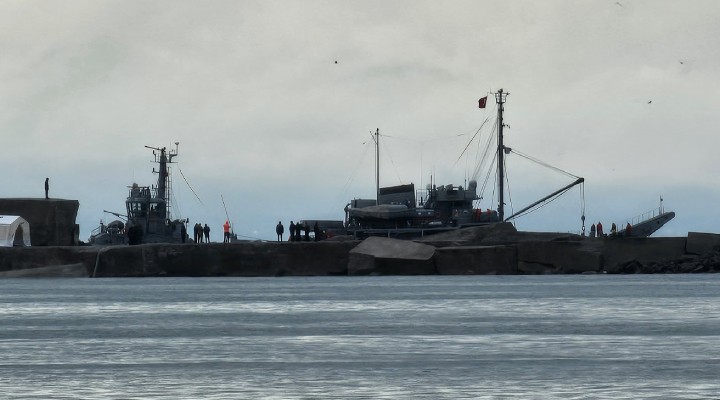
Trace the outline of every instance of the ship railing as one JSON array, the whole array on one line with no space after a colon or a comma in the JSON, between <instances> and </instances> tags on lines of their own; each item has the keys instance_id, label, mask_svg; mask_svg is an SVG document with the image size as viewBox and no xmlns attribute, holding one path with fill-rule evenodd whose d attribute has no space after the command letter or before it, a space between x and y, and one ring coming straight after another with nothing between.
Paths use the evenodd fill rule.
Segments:
<instances>
[{"instance_id":1,"label":"ship railing","mask_svg":"<svg viewBox=\"0 0 720 400\"><path fill-rule=\"evenodd\" d=\"M91 231L91 236L96 236L100 234L105 232L106 226L102 225L97 227Z\"/></svg>"},{"instance_id":2,"label":"ship railing","mask_svg":"<svg viewBox=\"0 0 720 400\"><path fill-rule=\"evenodd\" d=\"M91 236L97 236L104 233L107 233L111 235L115 235L122 234L123 232L124 231L117 226L113 224L108 225L102 224L101 225L95 228L91 231Z\"/></svg>"},{"instance_id":3,"label":"ship railing","mask_svg":"<svg viewBox=\"0 0 720 400\"><path fill-rule=\"evenodd\" d=\"M664 213L664 209L661 207L654 209L624 220L624 222L616 223L618 231L624 230L628 222L633 227L642 223L648 221L661 215Z\"/></svg>"},{"instance_id":4,"label":"ship railing","mask_svg":"<svg viewBox=\"0 0 720 400\"><path fill-rule=\"evenodd\" d=\"M142 186L132 187L129 189L129 193L128 197L133 198L140 198L147 199L154 198L158 197L158 192L157 188L153 185L154 186Z\"/></svg>"}]
</instances>

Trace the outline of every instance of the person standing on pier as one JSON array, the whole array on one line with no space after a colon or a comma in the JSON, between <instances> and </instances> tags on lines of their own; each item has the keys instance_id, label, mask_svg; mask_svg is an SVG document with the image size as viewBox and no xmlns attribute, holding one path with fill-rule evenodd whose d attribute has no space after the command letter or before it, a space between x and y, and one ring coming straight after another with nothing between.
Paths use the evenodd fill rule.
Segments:
<instances>
[{"instance_id":1,"label":"person standing on pier","mask_svg":"<svg viewBox=\"0 0 720 400\"><path fill-rule=\"evenodd\" d=\"M44 185L45 191L45 198L48 199L49 199L48 192L49 194L49 178L46 177Z\"/></svg>"},{"instance_id":2,"label":"person standing on pier","mask_svg":"<svg viewBox=\"0 0 720 400\"><path fill-rule=\"evenodd\" d=\"M314 241L320 241L321 231L320 229L317 221L316 220L313 227L314 235Z\"/></svg>"},{"instance_id":3,"label":"person standing on pier","mask_svg":"<svg viewBox=\"0 0 720 400\"><path fill-rule=\"evenodd\" d=\"M204 234L206 243L210 243L210 239L209 237L210 231L210 227L206 224L205 224L203 229L202 230Z\"/></svg>"},{"instance_id":4,"label":"person standing on pier","mask_svg":"<svg viewBox=\"0 0 720 400\"><path fill-rule=\"evenodd\" d=\"M280 242L282 242L282 238L284 233L284 227L281 222L280 220L276 226L277 241Z\"/></svg>"},{"instance_id":5,"label":"person standing on pier","mask_svg":"<svg viewBox=\"0 0 720 400\"><path fill-rule=\"evenodd\" d=\"M293 221L291 221L289 227L289 241L294 241L295 229L295 225Z\"/></svg>"},{"instance_id":6,"label":"person standing on pier","mask_svg":"<svg viewBox=\"0 0 720 400\"><path fill-rule=\"evenodd\" d=\"M228 220L226 220L225 224L223 224L224 239L224 243L229 243L230 241L230 224Z\"/></svg>"}]
</instances>

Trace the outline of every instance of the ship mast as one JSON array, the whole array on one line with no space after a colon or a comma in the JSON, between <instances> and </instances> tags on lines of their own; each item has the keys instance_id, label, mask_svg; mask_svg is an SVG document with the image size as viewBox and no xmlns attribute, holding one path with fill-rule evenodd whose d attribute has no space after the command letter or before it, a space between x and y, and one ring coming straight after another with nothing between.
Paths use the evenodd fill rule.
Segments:
<instances>
[{"instance_id":1,"label":"ship mast","mask_svg":"<svg viewBox=\"0 0 720 400\"><path fill-rule=\"evenodd\" d=\"M179 142L175 142L176 148L167 152L165 147L160 148L148 146L144 147L161 152L160 153L158 158L158 154L154 153L156 157L156 161L159 165L157 188L157 197L161 199L165 202L166 211L166 215L170 217L170 200L169 202L171 186L167 164L173 162L172 159L178 155L178 148Z\"/></svg>"},{"instance_id":2,"label":"ship mast","mask_svg":"<svg viewBox=\"0 0 720 400\"><path fill-rule=\"evenodd\" d=\"M376 148L375 151L376 163L375 167L376 177L376 202L379 201L379 191L380 187L379 176L379 162L380 158L379 149L379 128L377 128L373 138L375 143Z\"/></svg>"},{"instance_id":3,"label":"ship mast","mask_svg":"<svg viewBox=\"0 0 720 400\"><path fill-rule=\"evenodd\" d=\"M510 93L504 93L503 89L499 89L497 93L495 93L496 102L498 105L498 137L497 160L498 182L498 212L499 222L504 220L504 162L505 147L503 141L503 127L504 129L503 118L504 105L507 95Z\"/></svg>"}]
</instances>

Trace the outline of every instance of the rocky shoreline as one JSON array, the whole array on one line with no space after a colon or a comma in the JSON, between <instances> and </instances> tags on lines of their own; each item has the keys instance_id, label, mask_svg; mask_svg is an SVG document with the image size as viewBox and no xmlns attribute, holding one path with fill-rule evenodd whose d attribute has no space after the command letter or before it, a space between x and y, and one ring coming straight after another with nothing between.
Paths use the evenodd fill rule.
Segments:
<instances>
[{"instance_id":1,"label":"rocky shoreline","mask_svg":"<svg viewBox=\"0 0 720 400\"><path fill-rule=\"evenodd\" d=\"M720 235L708 233L690 233L688 237L632 238L611 237L589 238L571 234L519 232L510 224L498 224L492 226L468 228L411 241L374 237L361 241L348 237L339 237L332 241L317 242L255 242L196 244L148 244L136 246L93 247L89 246L51 246L0 248L0 277L148 277L171 276L196 277L229 276L265 277L284 276L431 275L472 275L567 274L698 273L720 272Z\"/></svg>"}]
</instances>

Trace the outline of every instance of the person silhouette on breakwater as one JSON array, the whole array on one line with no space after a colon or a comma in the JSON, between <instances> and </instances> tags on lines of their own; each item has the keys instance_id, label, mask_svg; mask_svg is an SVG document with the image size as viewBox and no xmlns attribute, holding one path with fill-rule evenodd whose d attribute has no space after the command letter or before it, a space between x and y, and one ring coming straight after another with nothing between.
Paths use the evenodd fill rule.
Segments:
<instances>
[{"instance_id":1,"label":"person silhouette on breakwater","mask_svg":"<svg viewBox=\"0 0 720 400\"><path fill-rule=\"evenodd\" d=\"M227 219L224 225L223 223L224 239L224 243L229 243L230 241L230 224L228 220Z\"/></svg>"},{"instance_id":2,"label":"person silhouette on breakwater","mask_svg":"<svg viewBox=\"0 0 720 400\"><path fill-rule=\"evenodd\" d=\"M281 222L280 220L276 226L277 241L280 242L282 242L282 238L284 233L284 227Z\"/></svg>"},{"instance_id":3,"label":"person silhouette on breakwater","mask_svg":"<svg viewBox=\"0 0 720 400\"><path fill-rule=\"evenodd\" d=\"M301 223L299 221L295 226L295 240L298 241L302 241L302 233L303 225L299 224Z\"/></svg>"},{"instance_id":4,"label":"person silhouette on breakwater","mask_svg":"<svg viewBox=\"0 0 720 400\"><path fill-rule=\"evenodd\" d=\"M197 223L196 225L197 229L197 234L196 243L200 243L199 244L203 243L203 227L201 223Z\"/></svg>"},{"instance_id":5,"label":"person silhouette on breakwater","mask_svg":"<svg viewBox=\"0 0 720 400\"><path fill-rule=\"evenodd\" d=\"M205 223L203 230L204 235L206 244L207 243L210 243L210 239L209 237L210 231L210 227L206 224Z\"/></svg>"},{"instance_id":6,"label":"person silhouette on breakwater","mask_svg":"<svg viewBox=\"0 0 720 400\"><path fill-rule=\"evenodd\" d=\"M49 178L46 177L44 185L45 191L45 198L48 199L49 199L48 192L49 194Z\"/></svg>"},{"instance_id":7,"label":"person silhouette on breakwater","mask_svg":"<svg viewBox=\"0 0 720 400\"><path fill-rule=\"evenodd\" d=\"M314 235L314 241L316 241L316 242L320 240L321 232L317 221L316 220L313 227Z\"/></svg>"},{"instance_id":8,"label":"person silhouette on breakwater","mask_svg":"<svg viewBox=\"0 0 720 400\"><path fill-rule=\"evenodd\" d=\"M296 226L292 220L291 221L289 227L289 241L294 241L295 227Z\"/></svg>"}]
</instances>

